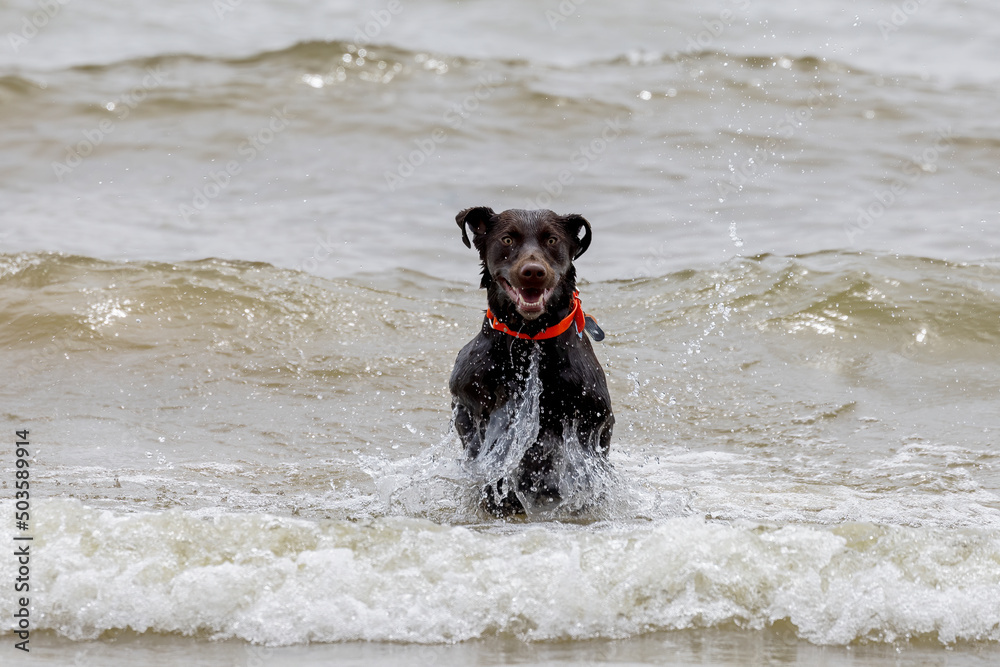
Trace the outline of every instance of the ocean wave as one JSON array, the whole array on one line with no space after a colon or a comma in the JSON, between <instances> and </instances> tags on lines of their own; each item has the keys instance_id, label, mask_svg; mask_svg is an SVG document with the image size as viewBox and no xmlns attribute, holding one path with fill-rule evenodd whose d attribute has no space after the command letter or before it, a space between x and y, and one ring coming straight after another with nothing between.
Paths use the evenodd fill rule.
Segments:
<instances>
[{"instance_id":1,"label":"ocean wave","mask_svg":"<svg viewBox=\"0 0 1000 667\"><path fill-rule=\"evenodd\" d=\"M224 508L321 518L369 520L395 515L463 525L482 520L469 497L477 487L458 461L461 447L446 435L450 420L447 378L456 354L482 322L483 295L473 287L406 270L367 278L329 280L263 263L215 259L184 262L117 262L78 256L24 253L0 256L0 343L12 392L28 397L10 411L29 416L51 401L73 406L56 417L36 417L65 431L39 476L102 509ZM992 262L966 266L927 259L832 251L796 257L761 255L654 277L581 285L586 305L609 334L597 351L607 371L617 418L609 503L588 519L659 522L687 516L828 526L845 522L959 530L1000 526L991 441L995 395L991 371L997 364L1000 273ZM115 466L83 442L125 453ZM957 405L978 415L956 422Z\"/></svg>"},{"instance_id":2,"label":"ocean wave","mask_svg":"<svg viewBox=\"0 0 1000 667\"><path fill-rule=\"evenodd\" d=\"M590 63L591 66L602 64L625 65L637 67L670 63L692 63L699 62L703 64L730 63L754 69L768 69L772 68L789 69L804 72L812 72L827 71L837 73L859 73L864 71L834 59L810 55L792 55L781 53L744 54L705 48L687 48L671 51L633 50L612 58Z\"/></svg>"},{"instance_id":3,"label":"ocean wave","mask_svg":"<svg viewBox=\"0 0 1000 667\"><path fill-rule=\"evenodd\" d=\"M893 350L932 359L935 353L947 355L976 354L980 358L995 358L1000 332L993 324L1000 318L1000 264L989 260L978 263L952 263L935 259L837 250L792 257L764 255L734 259L722 267L617 282L621 290L652 311L651 317L664 324L697 327L711 321L778 335L818 336L853 347L856 351Z\"/></svg>"},{"instance_id":4,"label":"ocean wave","mask_svg":"<svg viewBox=\"0 0 1000 667\"><path fill-rule=\"evenodd\" d=\"M629 637L665 630L722 627L752 629L793 628L798 636L817 644L844 645L860 641L886 642L919 639L942 643L1000 640L1000 542L993 532L848 524L830 528L795 525L778 527L740 522L729 524L688 517L640 524L447 526L420 519L393 517L357 522L297 520L272 516L180 511L126 514L91 509L77 501L52 499L36 503L32 572L34 626L80 641L118 630L238 639L273 645L360 640L444 643L496 636L533 641ZM12 590L4 587L0 605L12 608Z\"/></svg>"},{"instance_id":5,"label":"ocean wave","mask_svg":"<svg viewBox=\"0 0 1000 667\"><path fill-rule=\"evenodd\" d=\"M45 86L40 80L32 77L12 74L0 76L0 92L13 95L22 96L28 96L37 92L44 90Z\"/></svg>"},{"instance_id":6,"label":"ocean wave","mask_svg":"<svg viewBox=\"0 0 1000 667\"><path fill-rule=\"evenodd\" d=\"M17 325L19 340L26 346L58 335L71 338L97 338L125 348L180 338L182 344L214 330L231 337L273 343L287 336L305 338L315 332L317 320L336 329L357 327L357 310L351 304L357 288L373 297L372 307L361 311L374 316L376 298L369 290L347 281L326 281L264 263L215 259L207 259L174 264L155 262L113 262L78 256L41 253L0 256L0 285L5 288L0 307L5 318ZM247 324L258 333L248 337ZM378 323L369 321L366 328L376 328Z\"/></svg>"},{"instance_id":7,"label":"ocean wave","mask_svg":"<svg viewBox=\"0 0 1000 667\"><path fill-rule=\"evenodd\" d=\"M12 346L25 346L57 336L103 338L108 345L148 344L165 329L186 330L189 337L207 329L240 330L247 342L304 341L322 330L333 336L365 336L414 327L408 319L415 309L444 333L465 315L451 299L464 291L447 282L421 275L423 304L415 304L394 288L382 289L354 280L326 280L263 263L211 259L173 264L154 262L115 262L51 253L0 255L0 316L10 323L4 336ZM792 336L818 336L866 350L892 349L948 356L970 351L993 358L1000 343L1000 263L957 264L926 258L832 251L797 257L762 256L736 259L721 267L677 272L665 276L612 282L592 292L598 306L613 318L622 318L619 334L645 335L646 329L623 324L629 313L641 308L647 315L644 323L696 328L716 319L721 326Z\"/></svg>"},{"instance_id":8,"label":"ocean wave","mask_svg":"<svg viewBox=\"0 0 1000 667\"><path fill-rule=\"evenodd\" d=\"M417 69L439 70L451 66L459 67L480 62L467 57L430 53L425 50L413 50L386 44L367 44L361 47L348 40L304 40L282 48L265 50L238 56L177 52L128 58L104 63L76 64L66 68L61 72L77 72L97 76L120 70L144 70L148 68L184 71L185 67L218 65L239 68L249 67L258 68L272 65L305 68L334 64L344 65L350 69L362 69L366 60L376 69L380 60L392 63L415 62L423 66ZM16 86L29 79L22 76L8 75L0 78L0 85ZM522 62L502 59L497 62ZM53 76L60 71L46 73ZM433 58L432 64L425 64Z\"/></svg>"},{"instance_id":9,"label":"ocean wave","mask_svg":"<svg viewBox=\"0 0 1000 667\"><path fill-rule=\"evenodd\" d=\"M236 56L179 52L128 58L111 62L72 65L62 70L46 72L45 79L73 73L85 74L89 80L105 77L119 71L163 70L182 76L192 68L210 72L219 67L238 71L251 70L258 73L273 70L316 72L341 72L342 77L372 80L374 74L427 72L440 75L453 70L474 69L477 73L483 69L525 73L523 79L533 83L542 72L559 79L558 73L577 73L589 78L607 69L667 66L685 69L696 66L710 69L720 74L732 68L751 70L784 70L837 77L844 75L869 76L865 71L836 60L809 55L763 54L737 54L711 49L669 51L631 50L612 56L572 64L564 63L534 62L526 58L497 56L475 58L442 50L414 49L388 43L356 44L348 40L303 40L285 47ZM0 86L21 94L39 87L31 77L11 74L0 78ZM726 81L734 87L733 93L754 92L758 89L739 77L730 77Z\"/></svg>"}]
</instances>

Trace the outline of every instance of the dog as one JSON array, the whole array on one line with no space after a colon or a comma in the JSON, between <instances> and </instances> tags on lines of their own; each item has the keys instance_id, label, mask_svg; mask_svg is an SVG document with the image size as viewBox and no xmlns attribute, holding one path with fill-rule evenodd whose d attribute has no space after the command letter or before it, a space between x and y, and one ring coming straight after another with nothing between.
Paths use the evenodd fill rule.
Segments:
<instances>
[{"instance_id":1,"label":"dog","mask_svg":"<svg viewBox=\"0 0 1000 667\"><path fill-rule=\"evenodd\" d=\"M487 290L488 309L480 332L459 353L449 382L455 427L468 461L506 463L506 468L490 476L479 500L482 508L499 518L524 513L526 509L557 506L564 496L562 479L573 456L608 461L614 418L605 374L584 331L600 341L605 336L592 318L585 315L577 295L575 261L591 246L591 225L582 215L558 215L548 210L507 210L498 214L486 206L462 210L456 217L465 246L478 250L482 267L481 287Z\"/></svg>"}]
</instances>

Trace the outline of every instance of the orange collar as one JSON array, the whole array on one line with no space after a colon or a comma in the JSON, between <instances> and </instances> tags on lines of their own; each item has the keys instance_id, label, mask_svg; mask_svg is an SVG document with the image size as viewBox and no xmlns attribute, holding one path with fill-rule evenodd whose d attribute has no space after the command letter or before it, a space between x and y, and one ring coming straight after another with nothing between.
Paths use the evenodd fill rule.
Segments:
<instances>
[{"instance_id":1,"label":"orange collar","mask_svg":"<svg viewBox=\"0 0 1000 667\"><path fill-rule=\"evenodd\" d=\"M572 308L568 316L558 323L534 335L530 335L515 331L502 322L488 308L486 312L487 321L493 329L517 338L531 340L542 340L556 337L567 331L571 325L575 323L578 335L582 337L586 322L580 299L578 297L579 292L575 291L571 300Z\"/></svg>"}]
</instances>

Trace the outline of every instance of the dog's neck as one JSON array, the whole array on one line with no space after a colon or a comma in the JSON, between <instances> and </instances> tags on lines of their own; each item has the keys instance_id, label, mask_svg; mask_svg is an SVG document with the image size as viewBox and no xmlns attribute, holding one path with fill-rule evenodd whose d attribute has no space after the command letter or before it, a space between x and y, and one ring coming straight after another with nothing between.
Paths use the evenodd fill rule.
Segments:
<instances>
[{"instance_id":1,"label":"dog's neck","mask_svg":"<svg viewBox=\"0 0 1000 667\"><path fill-rule=\"evenodd\" d=\"M487 299L490 310L494 316L511 330L530 336L534 336L560 323L571 313L574 304L575 276L568 273L548 301L545 312L538 317L530 320L523 317L518 311L515 304L507 296L502 287L491 279L487 288Z\"/></svg>"},{"instance_id":2,"label":"dog's neck","mask_svg":"<svg viewBox=\"0 0 1000 667\"><path fill-rule=\"evenodd\" d=\"M577 293L574 293L569 314L557 324L546 328L534 335L530 335L510 328L488 309L486 313L487 324L492 328L515 338L535 341L556 338L562 335L575 325L577 333L581 335L585 329L587 320Z\"/></svg>"}]
</instances>

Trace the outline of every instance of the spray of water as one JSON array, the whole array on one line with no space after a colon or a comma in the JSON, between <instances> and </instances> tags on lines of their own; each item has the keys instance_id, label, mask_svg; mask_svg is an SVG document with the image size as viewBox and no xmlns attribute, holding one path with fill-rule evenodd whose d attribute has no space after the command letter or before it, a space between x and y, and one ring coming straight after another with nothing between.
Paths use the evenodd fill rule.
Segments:
<instances>
[{"instance_id":1,"label":"spray of water","mask_svg":"<svg viewBox=\"0 0 1000 667\"><path fill-rule=\"evenodd\" d=\"M362 469L373 478L375 493L367 503L369 512L376 515L395 514L420 517L451 523L478 523L492 514L488 508L496 508L515 496L528 520L553 520L581 522L683 514L676 499L665 498L638 478L625 453L616 453L629 472L623 475L606 457L596 456L582 439L575 422L564 423L561 439L538 439L541 432L540 398L544 387L539 372L541 352L537 344L531 353L527 370L519 380L520 390L491 415L479 453L475 458L465 458L454 430L416 456L398 460L361 456ZM524 475L525 456L531 451L551 464L543 479L535 480L540 488L518 484Z\"/></svg>"},{"instance_id":2,"label":"spray of water","mask_svg":"<svg viewBox=\"0 0 1000 667\"><path fill-rule=\"evenodd\" d=\"M482 490L482 500L486 506L500 506L511 493L516 497L528 518L588 518L600 513L615 480L612 468L606 459L584 451L575 421L564 423L562 440L538 439L541 430L540 399L543 387L539 372L541 350L536 344L530 355L529 365L521 382L522 390L491 415L482 446L477 456L466 463L466 469ZM531 448L539 459L551 463L543 478L534 480L530 486L520 482L525 476L525 458Z\"/></svg>"}]
</instances>

